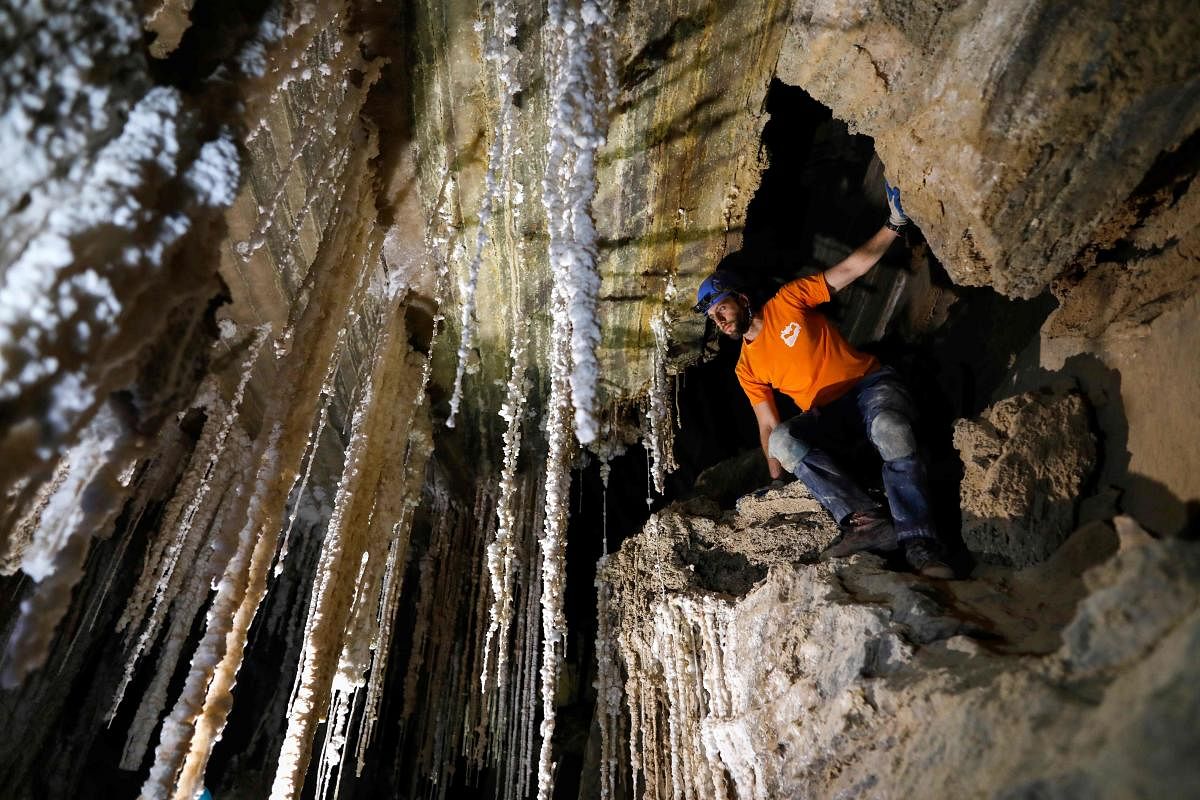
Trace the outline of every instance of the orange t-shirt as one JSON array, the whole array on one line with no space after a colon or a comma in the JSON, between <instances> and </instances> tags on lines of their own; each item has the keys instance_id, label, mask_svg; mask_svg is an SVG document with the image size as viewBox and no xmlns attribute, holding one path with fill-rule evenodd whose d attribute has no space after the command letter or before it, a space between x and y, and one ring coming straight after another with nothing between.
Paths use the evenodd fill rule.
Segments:
<instances>
[{"instance_id":1,"label":"orange t-shirt","mask_svg":"<svg viewBox=\"0 0 1200 800\"><path fill-rule=\"evenodd\" d=\"M754 341L743 340L736 375L752 405L767 400L773 400L772 387L791 397L803 411L822 406L840 397L860 379L878 367L877 358L854 349L824 315L815 310L816 306L829 301L831 296L823 273L795 280L785 285L764 305L759 314L765 324Z\"/></svg>"}]
</instances>

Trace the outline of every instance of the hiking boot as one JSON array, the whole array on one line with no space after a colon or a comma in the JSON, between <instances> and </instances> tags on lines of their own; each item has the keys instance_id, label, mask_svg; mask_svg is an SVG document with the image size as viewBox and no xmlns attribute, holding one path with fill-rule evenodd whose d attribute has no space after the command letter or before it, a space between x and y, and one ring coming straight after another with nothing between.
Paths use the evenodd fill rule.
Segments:
<instances>
[{"instance_id":1,"label":"hiking boot","mask_svg":"<svg viewBox=\"0 0 1200 800\"><path fill-rule=\"evenodd\" d=\"M822 559L836 558L867 550L886 551L894 550L897 546L897 538L891 519L879 509L867 511L853 512L841 523L841 534L821 554Z\"/></svg>"},{"instance_id":2,"label":"hiking boot","mask_svg":"<svg viewBox=\"0 0 1200 800\"><path fill-rule=\"evenodd\" d=\"M948 580L955 578L952 568L943 559L943 550L939 541L931 537L919 537L906 540L903 545L905 559L914 572L924 577Z\"/></svg>"}]
</instances>

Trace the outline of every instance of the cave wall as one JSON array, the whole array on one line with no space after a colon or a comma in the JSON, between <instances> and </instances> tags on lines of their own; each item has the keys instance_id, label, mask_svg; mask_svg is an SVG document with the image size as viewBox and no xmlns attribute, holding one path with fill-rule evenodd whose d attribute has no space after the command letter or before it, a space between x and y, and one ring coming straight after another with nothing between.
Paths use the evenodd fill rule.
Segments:
<instances>
[{"instance_id":1,"label":"cave wall","mask_svg":"<svg viewBox=\"0 0 1200 800\"><path fill-rule=\"evenodd\" d=\"M617 86L605 142L597 157L598 192L592 205L598 236L599 297L601 404L615 406L644 392L650 383L656 346L651 321L665 309L677 343L698 340L703 326L690 314L692 288L724 253L738 246L746 209L764 165L758 144L765 118L763 103L782 39L788 9L780 3L628 4L616 18L614 36ZM452 3L416 12L419 127L415 138L421 189L436 237L449 237L450 296L458 303L476 238L490 142L497 134L500 100L492 72L479 73L479 38L464 22L476 14L473 3ZM532 324L537 350L547 351L549 285L541 195L545 125L545 54L539 47L540 6L517 3L515 72L520 91L508 200L498 210L479 279L479 295L488 299L478 317L479 340L468 377L468 401L480 410L499 408L501 396L496 383L509 377L508 351L519 323ZM438 385L451 385L455 359L451 351L434 362ZM453 313L446 318L446 347L460 336L460 321ZM675 363L695 360L695 349L682 344L668 355ZM490 425L485 412L473 424Z\"/></svg>"},{"instance_id":2,"label":"cave wall","mask_svg":"<svg viewBox=\"0 0 1200 800\"><path fill-rule=\"evenodd\" d=\"M0 698L0 755L0 776L15 796L134 796L151 766L157 719L170 711L143 698L180 692L211 607L222 624L243 608L231 648L247 653L217 684L207 714L232 713L201 740L176 791L187 795L210 757L216 786L246 796L267 794L286 737L293 794L310 759L326 764L317 721L347 686L360 686L411 734L382 734L363 782L347 781L344 793L443 791L485 764L484 781L510 781L527 763L488 773L487 703L468 690L480 675L487 602L484 548L494 535L511 418L524 419L526 439L515 460L521 535L541 530L550 327L546 224L540 201L547 112L541 5L514 2L515 32L504 38L520 84L501 200L486 227L463 409L454 430L445 428L492 146L502 107L496 62L485 59L487 15L474 3L111 3L36 6L0 15L5 53L0 149L13 168L0 193L3 353L0 416L5 641L22 629L22 600L59 618L41 634L46 665ZM1062 10L1057 4L762 3L620 4L612 33L616 81L592 209L598 233L600 408L608 427L594 451L605 458L653 436L669 456L671 374L699 359L703 322L689 312L693 287L723 254L740 246L748 208L768 161L760 141L772 77L805 90L873 143L938 260L955 281L1027 298L1051 285L1060 307L1005 381L1011 392L1069 376L1097 408L1102 470L1088 491L1116 487L1122 509L1158 535L1188 532L1200 495L1194 438L1197 252L1196 128L1200 126L1194 16L1181 2ZM363 598L386 582L355 559L386 553L391 561L381 618L397 620L388 666L349 646L372 635ZM172 598L132 677L124 674L138 615L152 606L158 569ZM873 276L854 323L867 340L889 329L878 310L897 284ZM520 692L534 704L538 634L530 625L520 631ZM1142 703L1137 670L1165 669L1176 693L1179 660L1152 655L1112 685ZM530 544L518 583L525 622L537 618L537 558ZM520 410L506 418L514 340L529 336L528 381L515 383ZM301 723L288 722L292 678L309 674L314 698ZM799 586L839 580L829 571L772 578L754 597ZM1171 620L1187 617L1194 577L1186 570ZM109 732L100 732L123 680L129 695ZM1019 662L1016 680L1037 682L1048 667ZM900 681L921 679L907 656L891 665ZM442 721L464 722L466 760ZM859 571L909 598L871 562ZM930 263L918 254L910 285L929 280ZM902 692L884 698L899 715L916 700ZM213 590L237 563L236 595ZM502 746L530 747L511 720ZM749 610L746 625L768 624L770 612ZM1093 758L1086 742L1071 750L1082 764ZM1110 726L1108 704L1091 731ZM139 752L124 737L138 725ZM964 667L953 653L938 668Z\"/></svg>"},{"instance_id":3,"label":"cave wall","mask_svg":"<svg viewBox=\"0 0 1200 800\"><path fill-rule=\"evenodd\" d=\"M1120 209L1163 153L1173 150L1197 127L1198 64L1192 47L1197 21L1184 2L1131 5L1101 3L1065 5L1031 0L1027 2L849 3L802 2L795 4L777 70L781 80L803 87L856 129L872 136L891 177L907 191L907 207L958 284L991 285L1010 297L1030 297L1042 291Z\"/></svg>"},{"instance_id":4,"label":"cave wall","mask_svg":"<svg viewBox=\"0 0 1200 800\"><path fill-rule=\"evenodd\" d=\"M1108 395L1109 415L1125 422L1113 425L1102 481L1121 490L1126 508L1153 531L1169 535L1194 530L1199 489L1190 405L1198 389L1194 353L1200 331L1194 323L1200 264L1196 222L1200 217L1196 134L1158 161L1117 215L1085 251L1077 267L1060 277L1052 288L1060 304L1041 331L1038 360L1045 369L1077 375L1083 384L1095 386L1094 395Z\"/></svg>"},{"instance_id":5,"label":"cave wall","mask_svg":"<svg viewBox=\"0 0 1200 800\"><path fill-rule=\"evenodd\" d=\"M940 262L958 285L989 285L1008 296L1029 298L1051 288L1059 305L1024 361L1070 377L1088 390L1107 441L1100 482L1122 493L1127 507L1159 533L1174 534L1194 526L1197 483L1188 406L1197 389L1191 346L1196 335L1185 307L1197 293L1195 174L1199 68L1183 41L1197 34L1195 17L1181 5L1139 6L965 3L924 5L797 3L793 10L777 69L779 79L804 88L857 131L871 135L889 176L904 188L906 205ZM1015 369L1009 392L1050 381L1045 372Z\"/></svg>"},{"instance_id":6,"label":"cave wall","mask_svg":"<svg viewBox=\"0 0 1200 800\"><path fill-rule=\"evenodd\" d=\"M409 301L408 281L379 260L389 220L419 203L405 187L408 101L406 75L380 52L397 46L399 10L340 4L165 5L144 16L131 2L65 4L6 12L4 34L19 56L5 66L5 154L28 166L9 187L4 295L12 331L38 333L6 340L5 381L34 353L56 361L40 375L27 369L5 401L6 505L5 580L5 724L25 734L3 742L4 783L13 796L189 795L218 739L243 744L246 753L215 752L229 783L252 795L268 793L285 732L292 679L301 669L319 673L299 657L314 578L326 569L357 585L338 562L374 550L369 574L387 566L396 600L429 440L419 348L428 348L430 307ZM373 421L360 408L380 391L407 413ZM347 498L358 479L365 499L381 493L388 501L356 510ZM240 671L242 717L225 729L232 689ZM63 315L58 327L43 324L38 302ZM44 282L38 293L18 286L22 270ZM336 536L335 511L354 528L348 541ZM167 728L182 721L188 732L165 744ZM315 685L328 692L332 676L327 662ZM27 578L34 555L47 564L31 583ZM347 632L367 620L360 611L344 621ZM392 99L371 96L380 81ZM349 609L313 607L345 618ZM423 252L423 224L414 241Z\"/></svg>"}]
</instances>

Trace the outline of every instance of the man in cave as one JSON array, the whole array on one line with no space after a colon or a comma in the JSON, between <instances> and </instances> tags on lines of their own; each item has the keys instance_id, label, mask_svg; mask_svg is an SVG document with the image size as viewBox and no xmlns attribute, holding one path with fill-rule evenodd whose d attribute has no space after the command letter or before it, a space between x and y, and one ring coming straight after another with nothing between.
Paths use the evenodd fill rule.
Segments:
<instances>
[{"instance_id":1,"label":"man in cave","mask_svg":"<svg viewBox=\"0 0 1200 800\"><path fill-rule=\"evenodd\" d=\"M758 308L751 303L739 274L748 260L742 250L727 255L698 289L695 312L706 314L723 334L743 342L735 373L752 406L773 482L781 482L784 470L799 478L839 523L842 533L821 555L827 559L865 550L888 551L900 547L911 569L929 578L953 578L932 524L926 476L914 434L915 407L910 393L894 370L851 346L817 307L870 270L878 262L909 221L902 209L899 190L884 184L890 215L885 225L863 245L825 272L791 281ZM870 498L817 443L823 439L862 435L862 430L883 459L883 482L891 514ZM802 413L781 423L772 390L779 390L796 402Z\"/></svg>"}]
</instances>

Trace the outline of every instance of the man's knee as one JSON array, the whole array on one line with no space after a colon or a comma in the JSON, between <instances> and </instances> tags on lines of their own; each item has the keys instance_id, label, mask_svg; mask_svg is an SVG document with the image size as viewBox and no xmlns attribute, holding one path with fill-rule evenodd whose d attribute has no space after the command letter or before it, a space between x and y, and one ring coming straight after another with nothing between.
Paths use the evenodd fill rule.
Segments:
<instances>
[{"instance_id":1,"label":"man's knee","mask_svg":"<svg viewBox=\"0 0 1200 800\"><path fill-rule=\"evenodd\" d=\"M793 435L788 425L784 423L777 426L772 432L768 440L768 452L770 456L778 460L788 472L793 472L810 449L809 444L804 440Z\"/></svg>"},{"instance_id":2,"label":"man's knee","mask_svg":"<svg viewBox=\"0 0 1200 800\"><path fill-rule=\"evenodd\" d=\"M916 442L911 423L904 415L892 410L884 410L873 419L870 428L870 438L884 460L890 461L911 456L916 452Z\"/></svg>"}]
</instances>

